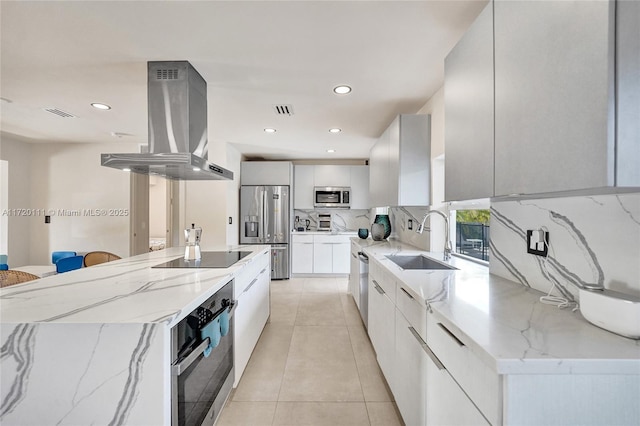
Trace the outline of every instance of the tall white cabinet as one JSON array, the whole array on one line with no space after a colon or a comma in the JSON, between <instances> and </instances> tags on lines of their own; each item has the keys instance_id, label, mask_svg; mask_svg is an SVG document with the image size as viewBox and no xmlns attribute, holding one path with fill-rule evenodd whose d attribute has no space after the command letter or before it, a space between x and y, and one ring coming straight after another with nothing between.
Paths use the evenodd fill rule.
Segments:
<instances>
[{"instance_id":1,"label":"tall white cabinet","mask_svg":"<svg viewBox=\"0 0 640 426\"><path fill-rule=\"evenodd\" d=\"M431 162L430 115L417 115L407 114L397 116L371 149L369 163L369 194L371 207L396 206L429 206L431 199L430 190Z\"/></svg>"},{"instance_id":2,"label":"tall white cabinet","mask_svg":"<svg viewBox=\"0 0 640 426\"><path fill-rule=\"evenodd\" d=\"M495 0L490 2L445 60L445 199L450 201L524 194L546 194L570 191L597 193L619 187L640 187L640 87L638 73L640 65L640 5L635 1L592 1L570 0L556 2Z\"/></svg>"},{"instance_id":3,"label":"tall white cabinet","mask_svg":"<svg viewBox=\"0 0 640 426\"><path fill-rule=\"evenodd\" d=\"M369 198L369 166L363 165L294 165L294 209L309 210L314 209L313 191L315 186L328 186L351 187L350 209L367 209L370 207Z\"/></svg>"}]
</instances>

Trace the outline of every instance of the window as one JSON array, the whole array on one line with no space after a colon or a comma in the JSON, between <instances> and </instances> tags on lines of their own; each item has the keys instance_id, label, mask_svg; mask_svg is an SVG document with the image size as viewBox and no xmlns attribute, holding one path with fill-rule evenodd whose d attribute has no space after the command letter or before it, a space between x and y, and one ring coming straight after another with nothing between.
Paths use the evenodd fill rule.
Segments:
<instances>
[{"instance_id":1,"label":"window","mask_svg":"<svg viewBox=\"0 0 640 426\"><path fill-rule=\"evenodd\" d=\"M489 258L490 224L489 225L490 213L489 209L467 209L462 206L456 210L452 214L455 218L455 232L454 236L452 240L454 252L488 262Z\"/></svg>"}]
</instances>

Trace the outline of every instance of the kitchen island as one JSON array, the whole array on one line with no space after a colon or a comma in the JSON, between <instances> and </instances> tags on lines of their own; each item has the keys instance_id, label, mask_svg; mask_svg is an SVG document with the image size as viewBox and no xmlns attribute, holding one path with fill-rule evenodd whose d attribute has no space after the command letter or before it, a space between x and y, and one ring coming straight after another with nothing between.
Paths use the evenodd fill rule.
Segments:
<instances>
[{"instance_id":1,"label":"kitchen island","mask_svg":"<svg viewBox=\"0 0 640 426\"><path fill-rule=\"evenodd\" d=\"M248 246L220 247L219 250L250 251L249 255L228 268L169 269L152 267L183 256L184 248L169 248L0 289L1 394L0 423L4 425L95 424L169 425L171 421L171 364L170 344L171 328L228 282L238 278L247 279L246 273L259 260L269 259L269 246Z\"/></svg>"},{"instance_id":2,"label":"kitchen island","mask_svg":"<svg viewBox=\"0 0 640 426\"><path fill-rule=\"evenodd\" d=\"M442 253L425 252L397 241L353 240L369 257L369 333L381 367L407 424L440 424L444 421L462 424L640 424L640 341L620 336L592 325L577 310L563 309L541 303L540 292L491 274L486 266L457 257L444 262ZM453 270L404 270L386 256L424 255L457 268Z\"/></svg>"}]
</instances>

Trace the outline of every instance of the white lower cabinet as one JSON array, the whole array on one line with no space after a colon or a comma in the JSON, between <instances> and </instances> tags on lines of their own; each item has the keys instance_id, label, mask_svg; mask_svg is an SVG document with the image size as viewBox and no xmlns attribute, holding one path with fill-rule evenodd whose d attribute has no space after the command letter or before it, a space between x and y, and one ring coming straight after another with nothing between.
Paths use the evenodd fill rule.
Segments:
<instances>
[{"instance_id":1,"label":"white lower cabinet","mask_svg":"<svg viewBox=\"0 0 640 426\"><path fill-rule=\"evenodd\" d=\"M368 293L368 332L377 357L378 363L388 383L393 390L395 349L395 308L394 304L381 286L378 281L379 277L374 276L370 274L368 282L369 286Z\"/></svg>"},{"instance_id":2,"label":"white lower cabinet","mask_svg":"<svg viewBox=\"0 0 640 426\"><path fill-rule=\"evenodd\" d=\"M268 252L255 259L247 265L241 275L237 276L234 285L234 291L237 305L235 309L233 320L234 328L234 387L236 387L242 375L270 314L270 299L269 295L270 279L270 257Z\"/></svg>"},{"instance_id":3,"label":"white lower cabinet","mask_svg":"<svg viewBox=\"0 0 640 426\"><path fill-rule=\"evenodd\" d=\"M397 308L395 314L395 335L395 367L394 385L392 389L398 408L406 425L425 425L427 417L427 383L428 358L418 339L412 332L413 328ZM440 423L428 423L436 425Z\"/></svg>"},{"instance_id":4,"label":"white lower cabinet","mask_svg":"<svg viewBox=\"0 0 640 426\"><path fill-rule=\"evenodd\" d=\"M313 248L313 273L318 274L348 274L350 271L350 241L351 235L314 235L313 238L314 243Z\"/></svg>"},{"instance_id":5,"label":"white lower cabinet","mask_svg":"<svg viewBox=\"0 0 640 426\"><path fill-rule=\"evenodd\" d=\"M314 251L313 235L292 235L292 265L291 269L292 273L309 274L313 273Z\"/></svg>"}]
</instances>

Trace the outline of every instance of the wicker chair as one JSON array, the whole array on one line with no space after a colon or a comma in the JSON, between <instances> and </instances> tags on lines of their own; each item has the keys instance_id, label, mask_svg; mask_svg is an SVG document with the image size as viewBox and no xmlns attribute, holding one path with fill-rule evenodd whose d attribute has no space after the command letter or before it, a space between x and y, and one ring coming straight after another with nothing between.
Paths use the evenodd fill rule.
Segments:
<instances>
[{"instance_id":1,"label":"wicker chair","mask_svg":"<svg viewBox=\"0 0 640 426\"><path fill-rule=\"evenodd\" d=\"M112 253L101 251L94 251L87 253L84 257L84 266L87 267L116 260L120 259L122 258Z\"/></svg>"},{"instance_id":2,"label":"wicker chair","mask_svg":"<svg viewBox=\"0 0 640 426\"><path fill-rule=\"evenodd\" d=\"M25 282L39 279L40 277L26 272L15 270L2 270L0 273L0 288L6 287Z\"/></svg>"}]
</instances>

